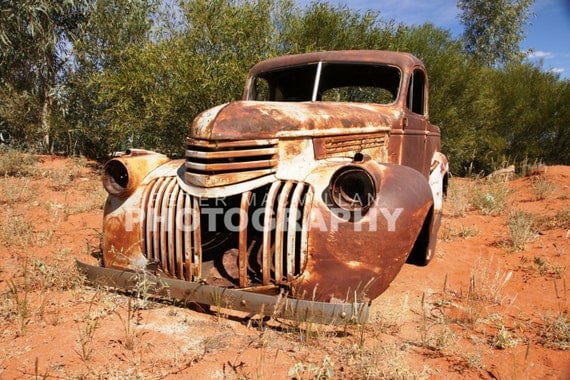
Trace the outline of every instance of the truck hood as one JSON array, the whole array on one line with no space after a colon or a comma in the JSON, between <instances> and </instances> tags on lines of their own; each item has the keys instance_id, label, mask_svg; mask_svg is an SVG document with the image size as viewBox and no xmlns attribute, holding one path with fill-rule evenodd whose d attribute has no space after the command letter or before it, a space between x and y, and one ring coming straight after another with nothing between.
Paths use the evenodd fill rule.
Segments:
<instances>
[{"instance_id":1,"label":"truck hood","mask_svg":"<svg viewBox=\"0 0 570 380\"><path fill-rule=\"evenodd\" d=\"M358 103L320 102L272 102L250 101L238 101L218 106L203 112L197 116L192 125L189 138L212 140L259 139L282 137L313 136L341 134L352 133L362 133L382 131L387 131L395 119L399 117L399 112L390 106Z\"/></svg>"}]
</instances>

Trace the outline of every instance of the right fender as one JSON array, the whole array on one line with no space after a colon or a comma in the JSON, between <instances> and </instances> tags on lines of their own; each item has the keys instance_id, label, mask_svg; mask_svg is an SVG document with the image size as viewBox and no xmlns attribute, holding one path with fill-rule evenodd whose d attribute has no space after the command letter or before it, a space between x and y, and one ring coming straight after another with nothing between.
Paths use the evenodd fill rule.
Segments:
<instances>
[{"instance_id":1,"label":"right fender","mask_svg":"<svg viewBox=\"0 0 570 380\"><path fill-rule=\"evenodd\" d=\"M323 197L315 196L311 213L311 227L308 238L309 259L304 272L294 284L298 294L310 294L314 299L325 301L336 299L346 300L347 296L356 292L364 294L372 300L385 291L406 261L419 235L425 220L433 206L433 198L427 179L419 172L406 166L378 163L372 160L365 161L358 163L353 162L348 165L357 165L368 172L376 183L375 201L363 216L358 218L349 218L347 214L331 208L331 204ZM327 188L316 183L333 177L334 173L346 166L346 163L336 167L318 170L306 179L316 188L315 194L326 194Z\"/></svg>"}]
</instances>

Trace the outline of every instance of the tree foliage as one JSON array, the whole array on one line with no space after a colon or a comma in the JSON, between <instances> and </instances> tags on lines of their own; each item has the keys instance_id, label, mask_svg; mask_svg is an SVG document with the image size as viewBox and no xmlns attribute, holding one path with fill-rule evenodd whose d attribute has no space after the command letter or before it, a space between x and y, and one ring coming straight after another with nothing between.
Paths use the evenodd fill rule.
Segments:
<instances>
[{"instance_id":1,"label":"tree foliage","mask_svg":"<svg viewBox=\"0 0 570 380\"><path fill-rule=\"evenodd\" d=\"M0 1L0 12L2 19L0 26L0 78L2 104L0 121L14 125L15 135L32 144L40 138L40 148L45 151L51 151L53 144L51 140L54 125L63 115L65 108L65 89L62 85L62 70L71 58L69 46L78 38L78 27L84 20L81 10L82 0L53 1L49 0Z\"/></svg>"},{"instance_id":2,"label":"tree foliage","mask_svg":"<svg viewBox=\"0 0 570 380\"><path fill-rule=\"evenodd\" d=\"M466 51L482 64L490 65L511 63L520 61L524 56L520 49L520 43L524 38L523 28L530 15L530 8L535 0L458 0L457 5L461 12L460 18L464 26L464 42Z\"/></svg>"},{"instance_id":3,"label":"tree foliage","mask_svg":"<svg viewBox=\"0 0 570 380\"><path fill-rule=\"evenodd\" d=\"M454 38L449 32L429 24L410 26L383 19L380 12L360 12L343 5L334 6L325 1L316 1L302 9L292 0L94 0L25 0L21 1L0 1L3 22L0 26L0 127L9 130L15 139L31 147L53 147L71 154L81 154L102 159L111 151L132 146L154 149L173 155L179 154L190 125L198 113L213 106L240 98L248 69L259 60L277 55L329 49L380 49L408 51L422 59L428 68L430 87L430 119L442 128L443 146L455 174L491 169L498 160L542 159L549 163L570 163L570 139L569 82L524 61L517 55L522 23L526 20L531 0L461 1L466 32L464 40Z\"/></svg>"}]
</instances>

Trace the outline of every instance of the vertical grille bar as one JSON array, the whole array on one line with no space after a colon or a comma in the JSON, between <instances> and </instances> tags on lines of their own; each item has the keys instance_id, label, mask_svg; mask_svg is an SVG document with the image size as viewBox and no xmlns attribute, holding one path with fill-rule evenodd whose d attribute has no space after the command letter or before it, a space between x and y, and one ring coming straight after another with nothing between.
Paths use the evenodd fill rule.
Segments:
<instances>
[{"instance_id":1,"label":"vertical grille bar","mask_svg":"<svg viewBox=\"0 0 570 380\"><path fill-rule=\"evenodd\" d=\"M153 198L153 211L152 232L154 237L152 250L153 254L153 258L158 262L162 262L165 257L166 253L161 251L160 227L161 217L162 211L160 206L165 189L167 182L166 180L161 181Z\"/></svg>"},{"instance_id":2,"label":"vertical grille bar","mask_svg":"<svg viewBox=\"0 0 570 380\"><path fill-rule=\"evenodd\" d=\"M303 214L301 228L301 241L299 253L299 271L306 267L308 256L308 232L310 228L310 217L311 207L313 200L314 194L311 188L309 187L306 193L304 201L303 210Z\"/></svg>"},{"instance_id":3,"label":"vertical grille bar","mask_svg":"<svg viewBox=\"0 0 570 380\"><path fill-rule=\"evenodd\" d=\"M279 196L276 216L275 237L274 267L275 277L275 282L278 284L282 282L283 278L283 262L285 219L287 215L287 211L286 207L291 189L293 186L293 181L287 181L284 186Z\"/></svg>"},{"instance_id":4,"label":"vertical grille bar","mask_svg":"<svg viewBox=\"0 0 570 380\"><path fill-rule=\"evenodd\" d=\"M239 254L238 262L239 268L239 287L246 287L248 284L247 270L248 264L248 233L248 216L249 204L251 197L251 191L247 191L242 194L240 209L239 236L239 248L238 246Z\"/></svg>"},{"instance_id":5,"label":"vertical grille bar","mask_svg":"<svg viewBox=\"0 0 570 380\"><path fill-rule=\"evenodd\" d=\"M293 193L289 209L287 232L286 258L287 266L286 270L287 278L294 276L295 272L295 255L297 246L296 245L296 238L299 231L298 226L299 208L302 195L305 189L305 185L302 183L297 183Z\"/></svg>"},{"instance_id":6,"label":"vertical grille bar","mask_svg":"<svg viewBox=\"0 0 570 380\"><path fill-rule=\"evenodd\" d=\"M185 221L186 209L184 205L184 201L187 196L177 185L176 209L176 219L175 224L177 227L175 232L174 249L176 260L176 277L188 280L185 276L184 267L185 250L186 248L184 242L184 234L188 226Z\"/></svg>"},{"instance_id":7,"label":"vertical grille bar","mask_svg":"<svg viewBox=\"0 0 570 380\"><path fill-rule=\"evenodd\" d=\"M272 184L268 193L267 200L265 205L264 216L263 244L262 253L262 281L263 285L269 285L271 278L271 268L272 248L271 250L272 241L271 236L273 227L272 223L274 212L273 210L279 189L280 189L283 182L277 181Z\"/></svg>"},{"instance_id":8,"label":"vertical grille bar","mask_svg":"<svg viewBox=\"0 0 570 380\"><path fill-rule=\"evenodd\" d=\"M161 203L161 207L163 215L161 215L161 227L160 232L161 236L160 240L161 240L162 265L162 269L167 273L174 274L173 259L174 253L172 247L173 245L171 241L173 237L174 227L174 222L173 218L176 210L173 210L171 206L171 200L173 197L173 190L176 184L176 181L168 181Z\"/></svg>"},{"instance_id":9,"label":"vertical grille bar","mask_svg":"<svg viewBox=\"0 0 570 380\"><path fill-rule=\"evenodd\" d=\"M184 200L184 213L183 217L185 229L183 234L184 238L183 256L181 258L184 268L184 278L188 281L193 281L194 270L193 265L193 252L194 248L192 245L196 243L192 241L192 231L196 228L193 223L196 223L193 219L193 206L192 204L193 200L191 196L185 193Z\"/></svg>"},{"instance_id":10,"label":"vertical grille bar","mask_svg":"<svg viewBox=\"0 0 570 380\"><path fill-rule=\"evenodd\" d=\"M201 236L200 215L200 206L199 201L196 197L192 197L192 210L193 210L192 214L195 218L192 230L193 232L193 249L189 252L193 252L193 256L190 261L193 266L192 270L193 274L196 278L202 278L202 251Z\"/></svg>"}]
</instances>

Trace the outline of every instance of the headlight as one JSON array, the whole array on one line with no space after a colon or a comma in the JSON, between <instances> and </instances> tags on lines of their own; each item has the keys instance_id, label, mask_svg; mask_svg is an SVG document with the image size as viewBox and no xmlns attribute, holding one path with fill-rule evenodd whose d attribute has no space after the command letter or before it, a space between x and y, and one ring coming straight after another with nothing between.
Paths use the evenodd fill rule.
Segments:
<instances>
[{"instance_id":1,"label":"headlight","mask_svg":"<svg viewBox=\"0 0 570 380\"><path fill-rule=\"evenodd\" d=\"M103 185L109 194L116 195L120 195L124 193L129 183L129 172L127 168L124 163L119 160L113 159L106 164L104 169L103 178Z\"/></svg>"},{"instance_id":2,"label":"headlight","mask_svg":"<svg viewBox=\"0 0 570 380\"><path fill-rule=\"evenodd\" d=\"M159 166L169 161L168 157L164 155L148 151L137 149L127 150L127 154L114 158L107 162L104 168L102 178L103 185L108 193L123 199L129 197L137 188L145 176L150 172Z\"/></svg>"},{"instance_id":3,"label":"headlight","mask_svg":"<svg viewBox=\"0 0 570 380\"><path fill-rule=\"evenodd\" d=\"M329 187L330 196L334 205L348 211L366 211L374 203L376 196L376 185L374 180L370 174L363 168L356 166L347 166L338 170L332 177Z\"/></svg>"}]
</instances>

